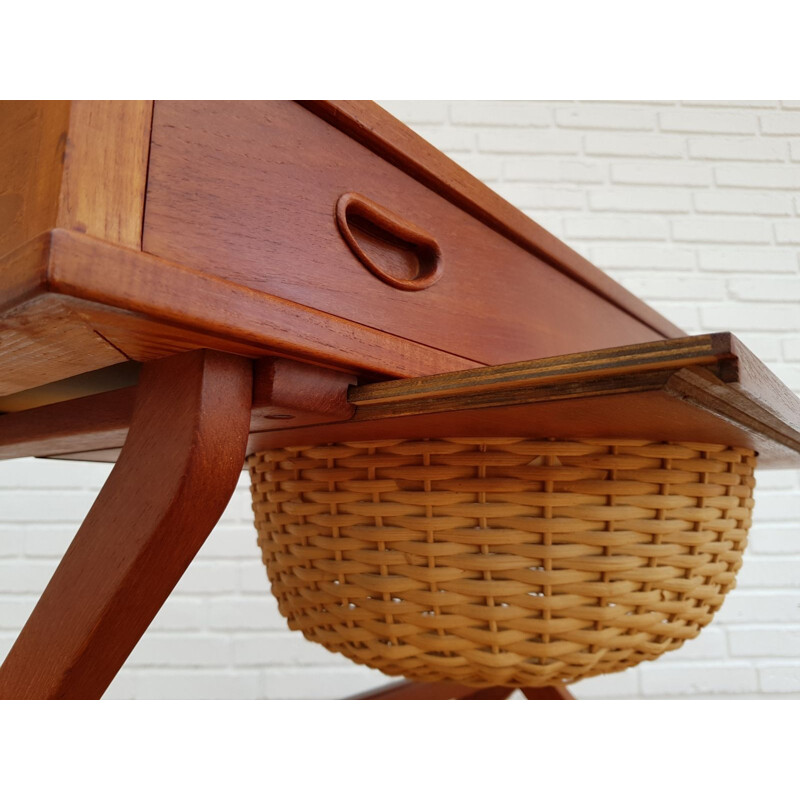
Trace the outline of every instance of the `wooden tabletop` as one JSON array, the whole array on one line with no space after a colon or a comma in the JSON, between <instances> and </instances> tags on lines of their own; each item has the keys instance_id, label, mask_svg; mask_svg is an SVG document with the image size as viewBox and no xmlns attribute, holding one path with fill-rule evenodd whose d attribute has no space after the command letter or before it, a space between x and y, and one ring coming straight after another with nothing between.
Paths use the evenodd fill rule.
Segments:
<instances>
[{"instance_id":1,"label":"wooden tabletop","mask_svg":"<svg viewBox=\"0 0 800 800\"><path fill-rule=\"evenodd\" d=\"M681 338L682 332L372 103L342 102L287 103L13 103L0 106L6 134L0 152L13 192L0 238L0 419L0 454L115 460L128 430L141 364L191 350L217 350L254 360L261 398L254 401L249 448L342 437L463 435L614 436L721 441L757 447L766 467L796 464L797 399L731 335ZM390 250L405 230L441 249L445 276L437 282L382 281L365 269L357 237L393 270L413 252L413 240ZM341 201L354 195L374 215L367 227L348 231ZM369 232L386 219L391 229Z\"/></svg>"},{"instance_id":2,"label":"wooden tabletop","mask_svg":"<svg viewBox=\"0 0 800 800\"><path fill-rule=\"evenodd\" d=\"M0 201L0 457L40 456L118 461L0 670L1 698L100 698L211 531L232 494L246 454L263 448L310 442L454 436L601 437L736 444L757 449L762 467L800 464L800 401L730 334L689 337L373 104L348 102L59 102L0 103L0 170L7 180ZM408 686L388 693L408 697Z\"/></svg>"},{"instance_id":3,"label":"wooden tabletop","mask_svg":"<svg viewBox=\"0 0 800 800\"><path fill-rule=\"evenodd\" d=\"M131 383L136 368L98 372L114 365L135 364L198 348L217 349L252 358L278 355L372 378L428 375L494 363L677 336L682 332L377 106L351 102L178 104L173 102L7 102L0 105L0 164L9 184L0 213L0 410L6 412ZM489 283L473 286L489 265L481 260L468 275L463 256L445 250L445 280L426 292L408 293L386 287L356 264L335 226L335 199L347 190L363 191L376 177L375 191L391 183L401 204L406 196L425 209L434 234L456 246L469 228L472 244L496 259ZM250 195L274 199L276 209L290 201L300 227L260 233L256 220L242 238L250 243L246 252L227 242L228 261L210 263L209 251L230 234L216 222L255 213L243 199ZM339 306L334 295L295 290L282 278L310 257L299 245L305 235L347 271ZM236 185L225 207L220 194L224 176L236 169L237 147L248 155L243 181L258 167L268 185ZM265 286L254 276L244 277L245 266L262 251L264 259L279 258L278 282ZM200 195L208 198L209 221L200 231L202 242L177 218L194 214ZM205 176L200 191L166 198L166 188L180 183L184 174ZM372 312L361 322L358 308L390 308L403 308L397 322L383 327ZM494 292L503 303L524 304L518 313L490 304L481 313L475 301ZM331 161L330 149L347 146L347 164ZM488 332L475 322L477 312L498 329ZM317 166L304 185L304 163L313 160ZM450 317L429 313L451 301ZM469 318L460 316L459 304L470 298ZM330 173L332 182L319 197L321 177ZM331 210L326 221L316 217L318 204ZM192 127L175 134L177 123L191 118ZM215 151L202 150L200 136L213 143ZM184 164L179 158L193 147L198 151ZM77 382L42 388L80 375ZM315 224L331 226L315 235ZM304 142L289 152L288 141Z\"/></svg>"},{"instance_id":4,"label":"wooden tabletop","mask_svg":"<svg viewBox=\"0 0 800 800\"><path fill-rule=\"evenodd\" d=\"M722 332L423 377L357 385L353 375L303 365L279 358L260 361L255 372L248 453L273 447L394 438L431 438L476 436L512 436L528 438L624 438L653 441L686 441L736 445L757 450L761 468L800 467L800 400L731 334ZM0 417L0 459L30 455L114 462L126 437L134 407L135 385Z\"/></svg>"}]
</instances>

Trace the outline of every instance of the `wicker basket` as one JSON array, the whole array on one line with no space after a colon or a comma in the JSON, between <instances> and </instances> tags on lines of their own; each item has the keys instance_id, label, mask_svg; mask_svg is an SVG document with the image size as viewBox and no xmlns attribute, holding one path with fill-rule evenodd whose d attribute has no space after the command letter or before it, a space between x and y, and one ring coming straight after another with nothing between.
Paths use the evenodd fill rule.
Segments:
<instances>
[{"instance_id":1,"label":"wicker basket","mask_svg":"<svg viewBox=\"0 0 800 800\"><path fill-rule=\"evenodd\" d=\"M464 439L365 442L289 448L253 454L249 459L259 544L279 607L293 629L360 664L419 681L452 680L471 685L544 686L621 670L679 647L708 623L735 581L750 524L755 456L752 450L709 444L606 440Z\"/></svg>"}]
</instances>

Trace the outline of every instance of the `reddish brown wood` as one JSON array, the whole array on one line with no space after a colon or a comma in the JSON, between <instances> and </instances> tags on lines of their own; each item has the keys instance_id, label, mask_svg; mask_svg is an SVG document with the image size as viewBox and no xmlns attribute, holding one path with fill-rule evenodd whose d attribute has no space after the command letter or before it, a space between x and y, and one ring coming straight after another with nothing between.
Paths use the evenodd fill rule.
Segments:
<instances>
[{"instance_id":1,"label":"reddish brown wood","mask_svg":"<svg viewBox=\"0 0 800 800\"><path fill-rule=\"evenodd\" d=\"M348 698L359 700L505 700L515 691L512 687L493 687L478 689L460 684L444 682L434 683L426 683L404 680ZM576 699L565 686L552 686L535 688L524 687L520 689L528 700L572 700Z\"/></svg>"},{"instance_id":2,"label":"reddish brown wood","mask_svg":"<svg viewBox=\"0 0 800 800\"><path fill-rule=\"evenodd\" d=\"M60 192L58 217L52 227L65 228L86 233L112 243L139 250L141 245L144 205L153 105L153 101L72 101Z\"/></svg>"},{"instance_id":3,"label":"reddish brown wood","mask_svg":"<svg viewBox=\"0 0 800 800\"><path fill-rule=\"evenodd\" d=\"M221 348L246 355L285 353L303 360L388 375L428 374L473 366L474 362L390 336L318 311L156 258L111 247L79 235L54 232L50 271L50 289L138 315L116 314L117 336L113 338L127 351L127 343L122 334L126 330L147 332L150 318L174 327L169 337L156 329L161 348L194 349L203 336ZM105 332L104 317L87 308L81 312ZM137 360L147 360L148 351L137 354Z\"/></svg>"},{"instance_id":4,"label":"reddish brown wood","mask_svg":"<svg viewBox=\"0 0 800 800\"><path fill-rule=\"evenodd\" d=\"M478 689L460 684L447 682L427 683L404 680L386 685L378 689L354 696L347 699L364 700L451 700L455 699L465 700L469 699L498 700L506 699L514 690L508 687L492 687L484 689Z\"/></svg>"},{"instance_id":5,"label":"reddish brown wood","mask_svg":"<svg viewBox=\"0 0 800 800\"><path fill-rule=\"evenodd\" d=\"M340 231L353 252L372 273L394 288L409 291L419 291L430 287L441 277L443 268L441 250L435 238L414 224L355 192L351 192L340 196L336 206L336 219Z\"/></svg>"},{"instance_id":6,"label":"reddish brown wood","mask_svg":"<svg viewBox=\"0 0 800 800\"><path fill-rule=\"evenodd\" d=\"M248 453L276 447L335 442L398 438L414 439L471 436L586 438L601 437L714 443L751 448L758 452L761 468L789 468L800 465L800 400L730 334L714 334L492 367L418 379L401 380L354 388L348 395L357 410L349 421L251 435Z\"/></svg>"},{"instance_id":7,"label":"reddish brown wood","mask_svg":"<svg viewBox=\"0 0 800 800\"><path fill-rule=\"evenodd\" d=\"M125 362L128 357L96 331L93 325L82 317L76 304L57 295L48 294L38 296L19 306L5 312L0 319L0 338L2 345L0 352L0 396L14 394L97 369Z\"/></svg>"},{"instance_id":8,"label":"reddish brown wood","mask_svg":"<svg viewBox=\"0 0 800 800\"><path fill-rule=\"evenodd\" d=\"M573 700L577 699L572 694L565 686L552 686L548 687L534 688L525 687L520 689L528 700Z\"/></svg>"},{"instance_id":9,"label":"reddish brown wood","mask_svg":"<svg viewBox=\"0 0 800 800\"><path fill-rule=\"evenodd\" d=\"M362 101L299 101L303 106L453 203L562 272L591 289L665 337L684 336L684 332L611 279L589 262L498 195L375 103Z\"/></svg>"},{"instance_id":10,"label":"reddish brown wood","mask_svg":"<svg viewBox=\"0 0 800 800\"><path fill-rule=\"evenodd\" d=\"M9 311L42 293L47 280L47 269L50 257L51 237L46 233L23 243L0 258L0 311L4 316Z\"/></svg>"},{"instance_id":11,"label":"reddish brown wood","mask_svg":"<svg viewBox=\"0 0 800 800\"><path fill-rule=\"evenodd\" d=\"M47 230L58 227L81 231L126 247L140 249L152 109L152 101L22 101L0 103L0 174L4 175L0 198L0 257Z\"/></svg>"},{"instance_id":12,"label":"reddish brown wood","mask_svg":"<svg viewBox=\"0 0 800 800\"><path fill-rule=\"evenodd\" d=\"M0 261L0 318L0 332L5 346L0 351L0 396L15 393L128 360L147 361L198 348L215 349L252 357L285 354L294 358L364 374L405 376L428 374L476 366L475 362L407 341L147 255L111 245L78 233L57 230L42 236Z\"/></svg>"},{"instance_id":13,"label":"reddish brown wood","mask_svg":"<svg viewBox=\"0 0 800 800\"><path fill-rule=\"evenodd\" d=\"M471 693L459 698L463 700L505 700L513 693L513 688L499 686L501 687L489 687L481 689L476 689Z\"/></svg>"},{"instance_id":14,"label":"reddish brown wood","mask_svg":"<svg viewBox=\"0 0 800 800\"><path fill-rule=\"evenodd\" d=\"M0 416L0 460L30 456L66 457L75 459L115 461L118 449L124 444L131 422L137 391L135 385L88 396L82 396ZM352 375L280 358L267 358L254 363L253 390L250 431L254 432L299 425L310 425L350 419L355 409L348 401L348 389L355 380Z\"/></svg>"},{"instance_id":15,"label":"reddish brown wood","mask_svg":"<svg viewBox=\"0 0 800 800\"><path fill-rule=\"evenodd\" d=\"M251 434L248 446L248 453L279 447L296 446L329 442L367 441L379 439L415 439L461 437L578 438L627 438L651 441L702 442L750 448L758 452L760 468L772 469L797 468L800 464L797 441L784 444L772 429L768 432L760 428L759 421L751 418L745 423L714 413L709 407L697 407L686 393L687 385L683 381L674 395L667 375L655 376L661 383L650 390L627 394L611 392L603 395L535 402L526 405L443 412L360 422L357 413L352 421L290 430L285 429ZM713 377L707 373L702 378L706 388ZM687 371L677 377L684 378L691 374Z\"/></svg>"},{"instance_id":16,"label":"reddish brown wood","mask_svg":"<svg viewBox=\"0 0 800 800\"><path fill-rule=\"evenodd\" d=\"M0 670L0 698L95 698L101 696L195 555L227 504L241 469L250 414L252 371L249 362L236 356L200 351L144 365L130 431L123 453Z\"/></svg>"},{"instance_id":17,"label":"reddish brown wood","mask_svg":"<svg viewBox=\"0 0 800 800\"><path fill-rule=\"evenodd\" d=\"M730 333L717 333L597 350L592 350L561 356L485 367L433 376L368 384L352 389L349 399L360 408L360 419L372 416L407 415L444 409L454 410L492 405L514 405L528 400L531 392L545 389L547 398L552 397L556 386L567 387L566 391L573 396L578 390L570 387L577 382L583 385L579 394L596 391L598 382L614 377L625 378L626 385L635 386L640 375L665 370L675 371L691 367L706 367L727 381L738 380L738 353L747 351ZM767 370L756 358L752 369Z\"/></svg>"},{"instance_id":18,"label":"reddish brown wood","mask_svg":"<svg viewBox=\"0 0 800 800\"><path fill-rule=\"evenodd\" d=\"M767 469L800 465L800 400L730 334L711 334L499 366L352 387L353 376L283 359L264 359L257 367L249 453L278 446L394 438L432 438L452 436L586 437L644 438L655 441L700 441L753 448L759 452L759 464ZM123 390L0 417L0 458L41 455L110 459L121 441L126 421Z\"/></svg>"},{"instance_id":19,"label":"reddish brown wood","mask_svg":"<svg viewBox=\"0 0 800 800\"><path fill-rule=\"evenodd\" d=\"M69 120L70 103L66 101L5 101L0 106L0 173L3 177L0 192L0 257L13 250L39 234L55 226L59 203L59 195Z\"/></svg>"},{"instance_id":20,"label":"reddish brown wood","mask_svg":"<svg viewBox=\"0 0 800 800\"><path fill-rule=\"evenodd\" d=\"M79 461L84 461L100 463L115 463L119 458L121 452L121 448L111 448L109 449L96 450L88 451L72 452L62 455L45 456L48 458L56 460Z\"/></svg>"},{"instance_id":21,"label":"reddish brown wood","mask_svg":"<svg viewBox=\"0 0 800 800\"><path fill-rule=\"evenodd\" d=\"M282 355L367 376L423 375L466 368L480 362L451 352L491 352L493 362L653 337L653 333L582 286L539 261L440 196L296 103L210 105L228 119L231 107L263 137L253 145L264 159L248 154L244 170L257 163L268 173L278 168L278 180L255 188L272 193L268 213L275 237L264 243L262 227L243 231L237 245L250 258L257 286L287 297L298 289L314 306L322 291L333 315L242 286L242 264L225 254L220 263L221 281L204 271L208 254L191 251L190 267L131 252L139 246L152 105L148 102L27 103L3 106L1 161L11 189L0 203L0 219L7 222L0 252L20 244L19 249L0 258L0 329L5 345L0 356L0 396L15 394L129 360L146 361L197 348L217 349L251 357ZM447 257L455 255L456 279L420 292L399 292L375 279L354 257L335 226L334 205L356 178L369 199L402 216L407 231L417 222L437 236L444 221ZM341 318L363 316L378 328L392 318L407 333L408 339ZM182 195L182 208L192 217L200 194ZM24 244L25 238L60 223L73 231L46 233ZM428 305L397 300L433 293ZM252 117L253 108L271 123L263 131ZM286 195L309 207L295 216ZM212 137L216 123L212 115L199 129ZM201 235L224 236L225 230L204 225ZM416 344L444 332L438 347ZM213 185L229 186L212 170ZM501 272L486 273L489 264L498 264ZM247 193L234 189L232 203ZM368 103L362 110L367 121L372 115ZM392 121L401 140L405 128ZM418 157L410 144L409 164ZM561 311L570 307L569 325ZM229 249L223 238L213 245ZM229 150L235 138L221 141ZM252 254L247 242L259 242ZM103 242L74 231L87 231ZM330 193L324 209L317 204ZM178 104L182 114L191 104Z\"/></svg>"},{"instance_id":22,"label":"reddish brown wood","mask_svg":"<svg viewBox=\"0 0 800 800\"><path fill-rule=\"evenodd\" d=\"M296 103L286 102L159 102L155 103L143 246L147 252L209 274L410 340L485 363L499 363L661 338L661 334L484 224ZM341 196L355 191L436 239L446 266L440 281L421 292L401 292L378 279L356 259L336 225L335 211Z\"/></svg>"},{"instance_id":23,"label":"reddish brown wood","mask_svg":"<svg viewBox=\"0 0 800 800\"><path fill-rule=\"evenodd\" d=\"M735 392L709 387L713 394L735 404L738 411L752 419L764 421L764 408L768 409L769 424L790 440L794 438L797 427L799 402L797 394L791 390L758 358L734 336L728 335L730 339L730 348L735 358L734 362L729 362L729 369L719 376L728 389L736 388ZM726 334L716 334L720 337Z\"/></svg>"},{"instance_id":24,"label":"reddish brown wood","mask_svg":"<svg viewBox=\"0 0 800 800\"><path fill-rule=\"evenodd\" d=\"M302 367L283 365L294 377L294 393L261 396L259 409L301 408L295 422L316 426L279 434L257 430L250 447L310 436L460 435L492 431L514 435L611 435L619 419L631 434L663 439L665 428L702 441L763 442L762 464L796 464L796 413L792 400L741 354L742 379L696 366L648 373L650 381L633 384L610 372L591 384L558 382L558 397L547 399L540 383L517 406L535 409L520 416L499 405L425 413L341 422L351 411L342 394L350 375L420 376L494 363L677 335L681 332L386 115L368 104L314 104L312 113L296 104L158 104L145 239L163 258L140 253L151 103L23 104L1 121L16 120L12 136L0 139L0 166L10 188L0 198L0 383L0 394L17 393L112 364L210 348L238 355L196 353L146 365L134 413L129 389L108 397L0 417L0 446L66 455L90 448L95 457L114 457L132 412L133 422L122 457L0 674L2 696L99 696L184 569L222 508L239 471L249 413L249 367L239 357L283 356L340 371L328 376L338 393L303 388ZM441 281L421 292L399 292L375 279L353 256L335 224L335 205L346 192L357 192L436 239L446 269ZM360 231L362 248L386 248L375 240L375 219Z\"/></svg>"},{"instance_id":25,"label":"reddish brown wood","mask_svg":"<svg viewBox=\"0 0 800 800\"><path fill-rule=\"evenodd\" d=\"M35 388L0 397L0 412L6 413L27 410L128 387L135 386L138 380L141 364L131 361L125 361L108 367L49 383L43 384Z\"/></svg>"},{"instance_id":26,"label":"reddish brown wood","mask_svg":"<svg viewBox=\"0 0 800 800\"><path fill-rule=\"evenodd\" d=\"M131 422L137 390L134 386L105 393L65 401L23 411L0 415L0 459L71 454L89 450L120 448L125 442Z\"/></svg>"},{"instance_id":27,"label":"reddish brown wood","mask_svg":"<svg viewBox=\"0 0 800 800\"><path fill-rule=\"evenodd\" d=\"M46 294L49 277L49 267L53 253L53 237L48 232L35 238L0 259L0 393L0 397L13 394L126 360L126 356L105 340L61 297Z\"/></svg>"},{"instance_id":28,"label":"reddish brown wood","mask_svg":"<svg viewBox=\"0 0 800 800\"><path fill-rule=\"evenodd\" d=\"M348 321L176 263L116 247L77 234L54 231L49 268L49 289L101 305L100 312L116 309L129 313L115 315L116 331L107 330L106 316L84 306L81 313L111 342L130 355L124 331L147 332L149 319L171 326L170 336L158 331L157 346L179 350L213 346L245 355L283 354L329 366L393 375L423 374L475 365L467 360L376 331ZM154 357L144 351L138 357Z\"/></svg>"},{"instance_id":29,"label":"reddish brown wood","mask_svg":"<svg viewBox=\"0 0 800 800\"><path fill-rule=\"evenodd\" d=\"M750 417L746 424L712 413L709 407L696 407L689 392L695 392L704 404L717 401L708 395L711 373L696 375L685 369L651 391L539 402L532 406L456 411L362 422L357 420L336 425L317 424L302 428L287 428L291 421L262 431L255 421L248 445L248 452L280 447L336 441L358 441L391 438L433 438L471 436L508 436L528 438L560 437L565 438L625 437L653 441L699 441L752 448L757 451L761 469L797 468L800 463L796 439L784 445L775 429L759 426L759 419ZM91 451L62 447L57 433L48 434L46 427L39 442L17 441L8 448L0 448L3 457L22 457L34 449L79 460L114 461L115 452L105 449L96 454L95 449L108 441L100 432L87 435L83 445ZM0 416L0 433L16 428L10 414L7 428Z\"/></svg>"},{"instance_id":30,"label":"reddish brown wood","mask_svg":"<svg viewBox=\"0 0 800 800\"><path fill-rule=\"evenodd\" d=\"M356 409L348 402L348 388L357 381L355 376L299 362L278 358L261 359L255 366L251 431L300 425L308 425L349 419Z\"/></svg>"}]
</instances>

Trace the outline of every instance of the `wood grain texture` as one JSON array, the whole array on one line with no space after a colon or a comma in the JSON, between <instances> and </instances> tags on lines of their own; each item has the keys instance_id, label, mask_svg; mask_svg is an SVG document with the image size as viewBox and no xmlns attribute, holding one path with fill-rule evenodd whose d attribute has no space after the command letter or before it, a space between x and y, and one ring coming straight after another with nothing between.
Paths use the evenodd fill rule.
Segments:
<instances>
[{"instance_id":1,"label":"wood grain texture","mask_svg":"<svg viewBox=\"0 0 800 800\"><path fill-rule=\"evenodd\" d=\"M98 304L98 317L86 306L85 315L108 340L132 357L124 331L147 332L151 321L173 327L171 340L158 335L156 345L181 350L208 347L249 356L283 354L302 360L342 369L389 375L425 374L473 366L474 362L401 339L304 306L259 292L235 283L148 255L115 247L83 235L62 231L53 231L49 270L49 290ZM115 316L116 331L107 331L107 310L127 312ZM165 355L160 349L156 353L136 352L137 361Z\"/></svg>"},{"instance_id":2,"label":"wood grain texture","mask_svg":"<svg viewBox=\"0 0 800 800\"><path fill-rule=\"evenodd\" d=\"M499 363L661 338L657 331L519 246L294 102L159 102L155 103L143 246L145 251L209 274L407 339L484 363ZM443 274L436 284L417 292L400 291L378 279L356 259L337 226L335 212L341 196L354 191L433 237L441 250Z\"/></svg>"},{"instance_id":3,"label":"wood grain texture","mask_svg":"<svg viewBox=\"0 0 800 800\"><path fill-rule=\"evenodd\" d=\"M118 460L121 453L121 448L110 448L106 449L77 452L73 452L63 455L59 455L45 456L48 458L55 460L78 461L82 461L98 463L114 463Z\"/></svg>"},{"instance_id":4,"label":"wood grain texture","mask_svg":"<svg viewBox=\"0 0 800 800\"><path fill-rule=\"evenodd\" d=\"M620 438L661 442L701 442L743 447L757 451L760 469L792 469L800 467L800 458L796 445L789 447L780 441L718 411L688 402L683 396L670 394L665 388L669 375L663 373L660 387L655 381L649 389L635 392L622 391L583 397L543 400L525 405L432 413L359 422L357 413L352 421L250 434L248 454L273 448L326 443L405 439L480 437L506 437L530 439ZM714 376L707 372L707 381L713 382Z\"/></svg>"},{"instance_id":5,"label":"wood grain texture","mask_svg":"<svg viewBox=\"0 0 800 800\"><path fill-rule=\"evenodd\" d=\"M94 327L78 314L73 303L54 295L41 295L2 314L0 318L0 396L14 394L96 369L127 361L126 356L101 336Z\"/></svg>"},{"instance_id":6,"label":"wood grain texture","mask_svg":"<svg viewBox=\"0 0 800 800\"><path fill-rule=\"evenodd\" d=\"M487 689L480 689L456 683L446 682L418 682L406 680L391 683L377 689L347 698L353 700L428 700L505 699L513 692L513 688L507 687L495 687Z\"/></svg>"},{"instance_id":7,"label":"wood grain texture","mask_svg":"<svg viewBox=\"0 0 800 800\"><path fill-rule=\"evenodd\" d=\"M141 365L137 362L125 361L99 370L95 370L54 382L43 384L32 389L0 397L0 412L5 414L39 408L43 406L50 406L70 400L107 392L137 385Z\"/></svg>"},{"instance_id":8,"label":"wood grain texture","mask_svg":"<svg viewBox=\"0 0 800 800\"><path fill-rule=\"evenodd\" d=\"M785 448L796 453L800 448L797 420L800 420L800 402L795 394L795 409L793 415L787 415L789 419L794 418L794 425L786 421L772 411L773 406L752 399L755 392L737 382L727 383L699 368L681 370L670 377L664 387L665 393L688 405L702 409L720 420L734 425L744 431L748 431L760 445L759 453L764 455L773 449ZM764 383L770 383L770 376L764 374ZM786 391L786 387L779 385Z\"/></svg>"},{"instance_id":9,"label":"wood grain texture","mask_svg":"<svg viewBox=\"0 0 800 800\"><path fill-rule=\"evenodd\" d=\"M780 430L788 437L792 437L796 424L798 397L748 349L736 337L731 337L731 348L736 358L736 371L722 376L727 384L735 384L739 395L730 398L742 411L756 417L761 415L760 408L767 405L773 418L772 426Z\"/></svg>"},{"instance_id":10,"label":"wood grain texture","mask_svg":"<svg viewBox=\"0 0 800 800\"><path fill-rule=\"evenodd\" d=\"M414 439L472 436L583 438L601 437L713 443L751 448L759 452L759 466L769 468L790 468L800 465L800 400L730 334L713 334L468 371L418 380L402 380L352 389L348 397L357 409L351 421L251 435L248 453L275 447L331 442L401 438Z\"/></svg>"},{"instance_id":11,"label":"wood grain texture","mask_svg":"<svg viewBox=\"0 0 800 800\"><path fill-rule=\"evenodd\" d=\"M0 101L0 173L4 177L0 194L0 257L50 229L60 227L88 233L109 242L140 250L153 101Z\"/></svg>"},{"instance_id":12,"label":"wood grain texture","mask_svg":"<svg viewBox=\"0 0 800 800\"><path fill-rule=\"evenodd\" d=\"M278 426L305 425L349 419L356 410L348 400L348 388L357 381L356 376L281 358L260 359L254 366L254 382L251 430L269 429Z\"/></svg>"},{"instance_id":13,"label":"wood grain texture","mask_svg":"<svg viewBox=\"0 0 800 800\"><path fill-rule=\"evenodd\" d=\"M549 687L542 687L536 688L530 687L526 687L521 690L528 700L575 700L575 698L566 686L553 686Z\"/></svg>"},{"instance_id":14,"label":"wood grain texture","mask_svg":"<svg viewBox=\"0 0 800 800\"><path fill-rule=\"evenodd\" d=\"M109 242L139 250L141 245L145 192L153 105L152 101L72 101L57 218L54 226L86 233Z\"/></svg>"},{"instance_id":15,"label":"wood grain texture","mask_svg":"<svg viewBox=\"0 0 800 800\"><path fill-rule=\"evenodd\" d=\"M404 340L165 261L108 244L79 233L56 230L38 237L0 260L0 318L0 396L16 393L132 359L143 362L198 348L222 350L253 358L282 354L363 375L423 375L475 366L474 362Z\"/></svg>"},{"instance_id":16,"label":"wood grain texture","mask_svg":"<svg viewBox=\"0 0 800 800\"><path fill-rule=\"evenodd\" d=\"M137 386L132 385L95 394L80 396L47 405L0 415L0 460L32 456L63 457L86 460L115 461L119 450L124 443L131 423ZM259 431L347 419L351 417L355 409L347 400L347 392L354 379L351 375L284 359L270 358L255 362L253 366L253 390L250 431ZM125 378L131 377L126 370Z\"/></svg>"},{"instance_id":17,"label":"wood grain texture","mask_svg":"<svg viewBox=\"0 0 800 800\"><path fill-rule=\"evenodd\" d=\"M355 700L503 700L508 698L514 690L510 687L497 687L478 689L461 684L446 682L431 682L427 683L403 680L348 698ZM528 700L537 700L576 699L566 687L553 687L527 688L520 689Z\"/></svg>"},{"instance_id":18,"label":"wood grain texture","mask_svg":"<svg viewBox=\"0 0 800 800\"><path fill-rule=\"evenodd\" d=\"M69 125L70 103L66 101L0 101L0 176L0 257L11 251L56 225L64 155Z\"/></svg>"},{"instance_id":19,"label":"wood grain texture","mask_svg":"<svg viewBox=\"0 0 800 800\"><path fill-rule=\"evenodd\" d=\"M657 441L701 441L757 449L761 468L787 468L800 465L800 400L730 334L712 334L427 377L351 387L348 375L279 359L262 363L256 370L256 387L248 454L273 447L394 438L433 438L470 436L561 437L619 437ZM123 422L118 409L120 393L109 393L0 417L0 458L43 455L95 458L90 451L103 450L101 460L112 458Z\"/></svg>"},{"instance_id":20,"label":"wood grain texture","mask_svg":"<svg viewBox=\"0 0 800 800\"><path fill-rule=\"evenodd\" d=\"M594 291L665 337L680 337L685 333L614 281L589 262L490 189L375 103L362 101L299 101L303 106L453 203L560 271Z\"/></svg>"},{"instance_id":21,"label":"wood grain texture","mask_svg":"<svg viewBox=\"0 0 800 800\"><path fill-rule=\"evenodd\" d=\"M0 258L0 321L5 312L9 311L31 299L46 292L47 288L47 273L50 257L51 237L49 233L38 235Z\"/></svg>"},{"instance_id":22,"label":"wood grain texture","mask_svg":"<svg viewBox=\"0 0 800 800\"><path fill-rule=\"evenodd\" d=\"M339 197L336 207L336 220L340 232L358 259L376 276L394 288L406 291L420 291L432 285L442 276L441 251L435 238L412 223L357 193L347 193Z\"/></svg>"},{"instance_id":23,"label":"wood grain texture","mask_svg":"<svg viewBox=\"0 0 800 800\"><path fill-rule=\"evenodd\" d=\"M92 699L101 696L195 555L227 504L241 470L250 411L252 370L248 360L202 350L144 366L130 433L123 453L0 670L0 698Z\"/></svg>"},{"instance_id":24,"label":"wood grain texture","mask_svg":"<svg viewBox=\"0 0 800 800\"><path fill-rule=\"evenodd\" d=\"M126 356L102 337L89 322L76 313L69 300L48 293L50 264L53 253L53 235L49 232L39 235L0 259L0 397L21 392L126 360Z\"/></svg>"},{"instance_id":25,"label":"wood grain texture","mask_svg":"<svg viewBox=\"0 0 800 800\"><path fill-rule=\"evenodd\" d=\"M137 387L129 387L108 392L64 401L36 408L0 415L0 460L21 457L34 457L71 454L85 451L123 447L131 424Z\"/></svg>"},{"instance_id":26,"label":"wood grain texture","mask_svg":"<svg viewBox=\"0 0 800 800\"><path fill-rule=\"evenodd\" d=\"M392 381L353 387L348 398L361 409L359 418L366 419L373 413L384 417L390 414L408 414L437 410L437 404L448 409L472 408L490 405L506 405L526 401L529 391L546 386L547 397L552 397L555 385L579 381L591 388L593 381L618 376L630 376L657 371L702 366L713 368L716 374L725 374L730 380L737 374L735 363L743 349L739 342L735 353L734 337L728 333L702 335L578 353L554 357L479 368L441 375ZM381 412L368 411L372 407L381 407ZM763 372L765 368L762 363L758 369Z\"/></svg>"},{"instance_id":27,"label":"wood grain texture","mask_svg":"<svg viewBox=\"0 0 800 800\"><path fill-rule=\"evenodd\" d=\"M335 429L321 425L290 429L288 425L275 425L266 432L254 421L247 452L257 452L266 448L329 442L343 435L347 441L393 438L452 437L487 435L545 438L615 437L621 430L626 437L658 442L666 438L676 441L704 441L753 448L759 453L759 469L797 469L800 463L796 447L785 443L751 417L746 424L693 405L687 392L695 391L691 371L685 369L660 389L629 395L612 395L541 403L536 406L536 416L522 415L517 407L506 416L501 410L424 415L419 418L400 417L378 423L374 421ZM59 436L53 433L49 442L45 433L34 445L16 439L7 446L0 447L0 458L14 458L32 454L33 447L44 455L75 460L115 462L119 450L101 448L107 440L101 431L88 430L83 443L87 450L75 451L72 446L62 446ZM713 383L713 374L706 372L702 384ZM0 437L9 429L0 424ZM676 385L681 391L672 391Z\"/></svg>"}]
</instances>

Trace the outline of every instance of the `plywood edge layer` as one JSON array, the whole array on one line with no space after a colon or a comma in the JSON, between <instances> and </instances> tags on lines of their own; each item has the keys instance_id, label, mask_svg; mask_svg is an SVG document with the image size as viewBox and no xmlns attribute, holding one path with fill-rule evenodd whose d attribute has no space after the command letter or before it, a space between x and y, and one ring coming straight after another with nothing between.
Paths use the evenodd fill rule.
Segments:
<instances>
[{"instance_id":1,"label":"plywood edge layer","mask_svg":"<svg viewBox=\"0 0 800 800\"><path fill-rule=\"evenodd\" d=\"M677 339L656 341L586 352L473 369L445 375L389 381L356 387L351 391L350 400L359 407L420 402L446 397L456 404L455 398L469 396L462 401L474 406L480 398L500 393L506 394L516 389L526 391L535 387L551 387L555 384L579 381L585 384L594 380L603 380L619 375L631 377L641 373L695 366L708 366L728 380L737 378L737 357L734 352L735 337L728 333L716 333Z\"/></svg>"},{"instance_id":2,"label":"plywood edge layer","mask_svg":"<svg viewBox=\"0 0 800 800\"><path fill-rule=\"evenodd\" d=\"M633 355L636 345L603 353L583 354L585 362L597 361L597 369L548 383L536 379L535 361L527 363L531 380L509 387L488 381L475 392L413 398L401 390L406 381L393 381L399 400L361 406L356 399L371 387L352 387L347 396L355 410L351 418L339 408L340 419L298 425L283 413L273 423L253 413L249 452L283 446L395 438L408 439L489 436L509 436L525 438L624 438L654 441L695 441L749 447L759 451L761 467L782 468L800 466L800 398L792 402L769 386L770 371L757 360L741 370L734 352L742 347L731 335L715 334L665 344L661 350L647 343L652 359L649 370L634 360L628 373L619 367L620 359ZM112 450L117 444L101 426L93 439L93 403L101 419L113 418L117 394L109 393L49 407L73 432L80 431L80 449L59 444L58 433L45 413L22 412L0 417L0 458L27 454L20 431L37 432L37 455L67 455ZM295 404L290 395L270 399L291 415ZM15 448L3 455L4 436ZM449 376L437 376L427 380L433 384ZM53 446L39 446L49 435ZM756 399L753 385L760 386L761 395ZM338 380L336 392L344 391ZM605 360L606 372L598 365Z\"/></svg>"}]
</instances>

